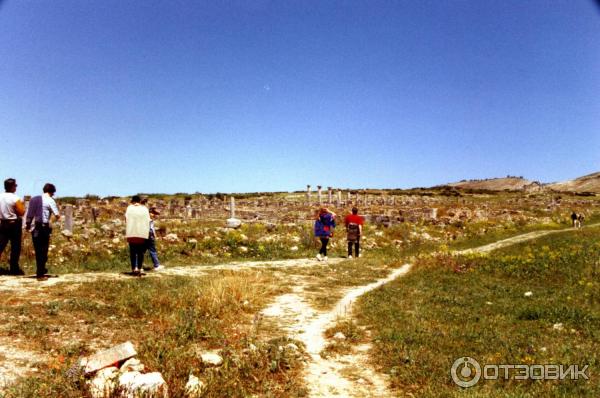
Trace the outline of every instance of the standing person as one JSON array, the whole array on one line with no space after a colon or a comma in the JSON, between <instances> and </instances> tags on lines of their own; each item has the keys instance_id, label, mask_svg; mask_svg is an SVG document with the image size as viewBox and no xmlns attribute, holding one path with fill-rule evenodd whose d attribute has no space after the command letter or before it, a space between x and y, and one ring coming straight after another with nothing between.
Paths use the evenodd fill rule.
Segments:
<instances>
[{"instance_id":1,"label":"standing person","mask_svg":"<svg viewBox=\"0 0 600 398\"><path fill-rule=\"evenodd\" d=\"M55 186L50 183L46 183L43 188L43 194L32 198L29 204L26 217L26 229L31 230L36 259L36 276L39 278L44 277L48 272L46 265L48 258L49 243L52 230L50 223L52 214L55 216L56 220L60 219L59 210L53 197L56 191Z\"/></svg>"},{"instance_id":2,"label":"standing person","mask_svg":"<svg viewBox=\"0 0 600 398\"><path fill-rule=\"evenodd\" d=\"M576 227L576 222L578 217L576 212L574 210L571 215L572 225L574 227Z\"/></svg>"},{"instance_id":3,"label":"standing person","mask_svg":"<svg viewBox=\"0 0 600 398\"><path fill-rule=\"evenodd\" d=\"M583 226L583 222L585 218L584 214L583 213L579 213L577 219L578 223L578 227L581 228Z\"/></svg>"},{"instance_id":4,"label":"standing person","mask_svg":"<svg viewBox=\"0 0 600 398\"><path fill-rule=\"evenodd\" d=\"M360 255L359 247L360 243L360 237L362 234L362 228L364 221L362 217L358 215L358 209L353 206L351 214L347 215L344 221L346 228L347 233L348 249L348 258L351 259L352 257L352 249L354 245L354 250L355 258L358 258Z\"/></svg>"},{"instance_id":5,"label":"standing person","mask_svg":"<svg viewBox=\"0 0 600 398\"><path fill-rule=\"evenodd\" d=\"M327 261L327 247L330 239L333 235L334 230L336 225L335 220L336 214L330 211L326 208L321 208L318 213L317 218L315 222L314 230L315 236L319 238L321 242L321 247L316 257L320 261Z\"/></svg>"},{"instance_id":6,"label":"standing person","mask_svg":"<svg viewBox=\"0 0 600 398\"><path fill-rule=\"evenodd\" d=\"M24 275L23 271L19 268L19 260L21 248L22 228L22 217L25 212L25 207L23 201L15 194L17 186L15 178L9 178L4 181L5 192L0 195L0 257L9 242L11 246L11 251L9 263L9 273L12 275Z\"/></svg>"},{"instance_id":7,"label":"standing person","mask_svg":"<svg viewBox=\"0 0 600 398\"><path fill-rule=\"evenodd\" d=\"M130 258L132 271L135 275L142 271L143 261L150 229L150 217L148 208L141 204L141 199L139 195L134 195L131 200L131 204L127 208L125 216L126 218L126 237L130 250Z\"/></svg>"},{"instance_id":8,"label":"standing person","mask_svg":"<svg viewBox=\"0 0 600 398\"><path fill-rule=\"evenodd\" d=\"M156 244L155 246L156 235L154 219L159 215L160 215L160 211L154 207L149 208L150 220L150 228L149 237L147 241L147 248L153 263L153 268L156 272L164 267L160 263L157 255Z\"/></svg>"}]
</instances>

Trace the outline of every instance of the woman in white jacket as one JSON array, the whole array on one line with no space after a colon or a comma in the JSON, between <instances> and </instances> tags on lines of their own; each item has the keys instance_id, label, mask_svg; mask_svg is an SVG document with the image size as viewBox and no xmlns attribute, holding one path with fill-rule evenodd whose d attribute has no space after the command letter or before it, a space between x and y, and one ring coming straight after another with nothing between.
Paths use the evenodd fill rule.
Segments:
<instances>
[{"instance_id":1,"label":"woman in white jacket","mask_svg":"<svg viewBox=\"0 0 600 398\"><path fill-rule=\"evenodd\" d=\"M131 203L128 207L125 214L126 220L126 239L129 244L132 272L135 274L142 272L143 261L146 248L146 240L148 239L150 227L150 217L148 208L142 205L140 196L134 195L131 200Z\"/></svg>"}]
</instances>

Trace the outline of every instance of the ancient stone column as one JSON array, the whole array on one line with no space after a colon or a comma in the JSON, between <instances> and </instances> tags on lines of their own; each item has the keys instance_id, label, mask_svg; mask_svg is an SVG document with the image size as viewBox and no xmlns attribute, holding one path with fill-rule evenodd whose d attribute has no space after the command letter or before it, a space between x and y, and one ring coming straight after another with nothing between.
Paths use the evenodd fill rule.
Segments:
<instances>
[{"instance_id":1,"label":"ancient stone column","mask_svg":"<svg viewBox=\"0 0 600 398\"><path fill-rule=\"evenodd\" d=\"M322 205L322 186L318 185L317 187L318 191L317 190L318 198L319 205Z\"/></svg>"},{"instance_id":2,"label":"ancient stone column","mask_svg":"<svg viewBox=\"0 0 600 398\"><path fill-rule=\"evenodd\" d=\"M337 193L337 205L340 206L341 206L342 202L342 194L340 190L338 190Z\"/></svg>"},{"instance_id":3,"label":"ancient stone column","mask_svg":"<svg viewBox=\"0 0 600 398\"><path fill-rule=\"evenodd\" d=\"M311 201L311 185L307 185L307 191L306 195L307 199L307 205L309 205L310 207Z\"/></svg>"},{"instance_id":4,"label":"ancient stone column","mask_svg":"<svg viewBox=\"0 0 600 398\"><path fill-rule=\"evenodd\" d=\"M332 187L329 186L328 189L328 204L330 204L331 206L333 199L333 192Z\"/></svg>"},{"instance_id":5,"label":"ancient stone column","mask_svg":"<svg viewBox=\"0 0 600 398\"><path fill-rule=\"evenodd\" d=\"M347 203L350 204L351 202L351 192L349 191L347 191Z\"/></svg>"},{"instance_id":6,"label":"ancient stone column","mask_svg":"<svg viewBox=\"0 0 600 398\"><path fill-rule=\"evenodd\" d=\"M435 219L437 219L437 215L438 209L436 208L432 208L431 211L431 219L437 220Z\"/></svg>"},{"instance_id":7,"label":"ancient stone column","mask_svg":"<svg viewBox=\"0 0 600 398\"><path fill-rule=\"evenodd\" d=\"M233 196L231 196L230 199L230 218L235 218L235 200Z\"/></svg>"},{"instance_id":8,"label":"ancient stone column","mask_svg":"<svg viewBox=\"0 0 600 398\"><path fill-rule=\"evenodd\" d=\"M227 228L238 228L241 226L241 222L239 219L235 218L235 200L233 196L231 196L230 199L230 218L226 220L227 224Z\"/></svg>"},{"instance_id":9,"label":"ancient stone column","mask_svg":"<svg viewBox=\"0 0 600 398\"><path fill-rule=\"evenodd\" d=\"M68 231L72 233L73 231L73 205L69 204L68 203L65 207L64 212L64 227L63 229Z\"/></svg>"},{"instance_id":10,"label":"ancient stone column","mask_svg":"<svg viewBox=\"0 0 600 398\"><path fill-rule=\"evenodd\" d=\"M95 223L97 222L97 218L100 212L100 210L98 208L94 207L90 209L92 210L91 211L93 222Z\"/></svg>"}]
</instances>

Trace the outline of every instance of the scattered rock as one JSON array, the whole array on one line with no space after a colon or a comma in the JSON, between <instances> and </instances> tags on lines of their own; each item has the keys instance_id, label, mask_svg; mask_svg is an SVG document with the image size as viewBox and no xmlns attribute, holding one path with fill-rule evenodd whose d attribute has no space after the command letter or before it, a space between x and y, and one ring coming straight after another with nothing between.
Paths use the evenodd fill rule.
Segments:
<instances>
[{"instance_id":1,"label":"scattered rock","mask_svg":"<svg viewBox=\"0 0 600 398\"><path fill-rule=\"evenodd\" d=\"M226 222L226 227L235 229L240 227L242 223L241 224L241 220L234 218L228 218Z\"/></svg>"},{"instance_id":2,"label":"scattered rock","mask_svg":"<svg viewBox=\"0 0 600 398\"><path fill-rule=\"evenodd\" d=\"M87 382L88 387L90 393L93 398L110 398L117 386L117 378L119 374L119 369L113 366L113 367L104 368L97 372L93 379Z\"/></svg>"},{"instance_id":3,"label":"scattered rock","mask_svg":"<svg viewBox=\"0 0 600 398\"><path fill-rule=\"evenodd\" d=\"M62 229L61 234L64 236L68 238L74 237L73 236L73 235L72 231L68 230L63 230Z\"/></svg>"},{"instance_id":4,"label":"scattered rock","mask_svg":"<svg viewBox=\"0 0 600 398\"><path fill-rule=\"evenodd\" d=\"M336 340L345 340L346 338L346 336L341 332L336 332L333 337Z\"/></svg>"},{"instance_id":5,"label":"scattered rock","mask_svg":"<svg viewBox=\"0 0 600 398\"><path fill-rule=\"evenodd\" d=\"M126 372L119 377L119 389L122 391L121 396L125 398L144 398L148 397L159 398L168 398L168 388L165 381L160 373L156 372L144 374L136 371L131 372Z\"/></svg>"},{"instance_id":6,"label":"scattered rock","mask_svg":"<svg viewBox=\"0 0 600 398\"><path fill-rule=\"evenodd\" d=\"M135 371L142 372L144 371L145 367L138 359L134 358L130 358L121 366L120 371L122 373Z\"/></svg>"},{"instance_id":7,"label":"scattered rock","mask_svg":"<svg viewBox=\"0 0 600 398\"><path fill-rule=\"evenodd\" d=\"M560 331L564 330L564 326L563 323L556 323L553 325L553 329L559 331Z\"/></svg>"},{"instance_id":8,"label":"scattered rock","mask_svg":"<svg viewBox=\"0 0 600 398\"><path fill-rule=\"evenodd\" d=\"M533 294L533 292L529 291L527 292L525 292L524 295L526 297L531 297Z\"/></svg>"},{"instance_id":9,"label":"scattered rock","mask_svg":"<svg viewBox=\"0 0 600 398\"><path fill-rule=\"evenodd\" d=\"M170 243L173 243L178 242L179 238L176 233L168 233L164 238L164 240Z\"/></svg>"},{"instance_id":10,"label":"scattered rock","mask_svg":"<svg viewBox=\"0 0 600 398\"><path fill-rule=\"evenodd\" d=\"M202 381L197 377L192 374L191 373L185 387L185 393L188 398L193 398L200 397L206 387L203 381Z\"/></svg>"},{"instance_id":11,"label":"scattered rock","mask_svg":"<svg viewBox=\"0 0 600 398\"><path fill-rule=\"evenodd\" d=\"M82 358L80 361L80 366L83 367L85 374L89 374L127 359L134 357L137 353L131 342L127 342L113 347L107 350L99 352L88 357Z\"/></svg>"},{"instance_id":12,"label":"scattered rock","mask_svg":"<svg viewBox=\"0 0 600 398\"><path fill-rule=\"evenodd\" d=\"M202 363L208 366L219 366L223 363L223 359L220 355L215 352L205 352L207 353L203 353L199 356L201 356Z\"/></svg>"}]
</instances>

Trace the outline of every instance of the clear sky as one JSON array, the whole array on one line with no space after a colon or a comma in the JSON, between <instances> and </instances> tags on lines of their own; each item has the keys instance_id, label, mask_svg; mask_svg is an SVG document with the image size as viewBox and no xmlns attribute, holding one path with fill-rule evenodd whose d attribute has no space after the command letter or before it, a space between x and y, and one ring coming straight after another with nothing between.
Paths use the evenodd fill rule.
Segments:
<instances>
[{"instance_id":1,"label":"clear sky","mask_svg":"<svg viewBox=\"0 0 600 398\"><path fill-rule=\"evenodd\" d=\"M515 175L545 182L560 181L600 171L600 8L592 0L400 0L396 1L258 0L211 1L143 0L0 0L0 178L17 177L20 195L38 193L46 180L57 184L57 195L128 195L139 192L238 192L302 190L307 184L351 188L405 188L436 185L466 179Z\"/></svg>"}]
</instances>

